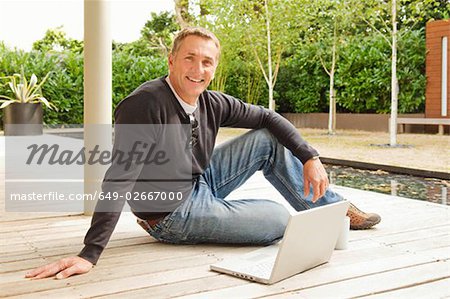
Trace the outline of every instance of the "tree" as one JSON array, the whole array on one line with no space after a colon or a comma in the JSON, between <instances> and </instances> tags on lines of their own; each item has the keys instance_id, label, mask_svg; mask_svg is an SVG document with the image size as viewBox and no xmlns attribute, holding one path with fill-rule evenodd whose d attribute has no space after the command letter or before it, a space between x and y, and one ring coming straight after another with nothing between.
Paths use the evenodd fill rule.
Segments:
<instances>
[{"instance_id":1,"label":"tree","mask_svg":"<svg viewBox=\"0 0 450 299\"><path fill-rule=\"evenodd\" d=\"M173 14L166 11L158 14L153 12L150 15L150 19L145 24L141 30L141 35L139 39L128 43L122 43L113 41L113 50L129 54L135 56L162 57L167 57L170 50L173 37L180 28Z\"/></svg>"},{"instance_id":2,"label":"tree","mask_svg":"<svg viewBox=\"0 0 450 299\"><path fill-rule=\"evenodd\" d=\"M292 40L298 33L297 29L302 30L301 24L305 17L296 18L301 11L301 2L290 0L250 0L246 1L232 0L222 0L224 1L208 2L209 8L207 10L210 14L202 20L205 26L212 28L220 37L224 46L224 40L233 44L234 48L230 49L234 58L242 60L248 66L248 70L254 71L253 64L258 68L266 83L268 90L269 109L275 110L274 91L279 68L284 51ZM254 80L258 80L255 73L247 86L254 86Z\"/></svg>"},{"instance_id":3,"label":"tree","mask_svg":"<svg viewBox=\"0 0 450 299\"><path fill-rule=\"evenodd\" d=\"M398 0L400 5L398 12L398 29L408 28L408 30L425 28L426 23L431 20L450 19L450 1L446 0L423 0L419 1L415 0Z\"/></svg>"},{"instance_id":4,"label":"tree","mask_svg":"<svg viewBox=\"0 0 450 299\"><path fill-rule=\"evenodd\" d=\"M348 0L325 0L323 1L316 1L310 2L310 21L311 25L308 29L306 36L306 40L317 45L317 56L321 63L323 68L329 77L329 107L328 134L335 134L336 126L336 95L335 82L337 66L341 46L345 44L345 40L354 32L356 17L363 12L356 1Z\"/></svg>"},{"instance_id":5,"label":"tree","mask_svg":"<svg viewBox=\"0 0 450 299\"><path fill-rule=\"evenodd\" d=\"M196 18L198 25L208 28L214 32L221 42L221 53L220 62L217 68L214 79L211 84L211 88L215 90L224 91L234 95L240 97L249 103L257 104L261 101L260 97L263 87L264 82L258 65L251 47L249 45L250 40L248 37L248 26L242 23L245 13L242 13L243 9L243 3L235 0L214 1L206 0L201 0L199 4L200 6L200 15Z\"/></svg>"},{"instance_id":6,"label":"tree","mask_svg":"<svg viewBox=\"0 0 450 299\"><path fill-rule=\"evenodd\" d=\"M175 4L175 11L177 23L179 24L181 28L185 28L189 26L193 21L193 17L190 15L189 10L189 0L174 0Z\"/></svg>"},{"instance_id":7,"label":"tree","mask_svg":"<svg viewBox=\"0 0 450 299\"><path fill-rule=\"evenodd\" d=\"M427 20L436 17L448 16L450 5L448 1L436 0L391 0L390 3L382 0L374 0L366 2L369 6L369 11L368 18L363 18L373 31L379 33L390 45L392 54L391 55L391 116L389 125L390 137L390 146L393 147L397 145L397 121L398 97L400 90L397 77L397 41L403 37L398 35L398 19L397 15L400 10L401 15L400 19L406 28L403 32L406 33L420 21L424 25Z\"/></svg>"},{"instance_id":8,"label":"tree","mask_svg":"<svg viewBox=\"0 0 450 299\"><path fill-rule=\"evenodd\" d=\"M271 41L270 18L268 0L264 0L265 19L266 23L267 43L267 73L255 49L255 55L257 60L265 79L269 89L269 110L275 110L275 102L273 98L273 89L275 85L279 69L282 50L282 48L279 49L277 55L277 60L275 64L275 70L273 73L272 60L272 46Z\"/></svg>"},{"instance_id":9,"label":"tree","mask_svg":"<svg viewBox=\"0 0 450 299\"><path fill-rule=\"evenodd\" d=\"M396 146L397 142L396 140L397 128L397 122L398 100L398 95L399 91L397 75L397 0L392 0L392 17L392 53L391 76L391 106L390 131L390 147Z\"/></svg>"},{"instance_id":10,"label":"tree","mask_svg":"<svg viewBox=\"0 0 450 299\"><path fill-rule=\"evenodd\" d=\"M43 38L34 42L32 48L37 51L46 52L52 52L69 51L73 53L82 53L83 49L83 42L70 38L68 38L66 34L63 30L63 25L53 29L48 29L45 34Z\"/></svg>"},{"instance_id":11,"label":"tree","mask_svg":"<svg viewBox=\"0 0 450 299\"><path fill-rule=\"evenodd\" d=\"M141 37L148 42L150 49L158 50L163 56L167 56L169 52L174 33L180 29L180 27L176 21L176 17L169 12L162 12L159 14L152 12L150 20L147 21L144 26L141 30Z\"/></svg>"}]
</instances>

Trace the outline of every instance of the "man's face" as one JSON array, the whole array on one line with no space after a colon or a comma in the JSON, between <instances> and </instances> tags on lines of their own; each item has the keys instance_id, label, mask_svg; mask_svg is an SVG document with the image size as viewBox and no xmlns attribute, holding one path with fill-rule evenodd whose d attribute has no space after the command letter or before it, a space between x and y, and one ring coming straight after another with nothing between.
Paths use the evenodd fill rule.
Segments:
<instances>
[{"instance_id":1,"label":"man's face","mask_svg":"<svg viewBox=\"0 0 450 299\"><path fill-rule=\"evenodd\" d=\"M200 94L207 88L214 76L214 73L217 66L219 50L213 41L199 36L190 35L183 40L177 52L169 56L170 82L179 96L187 103L194 105Z\"/></svg>"}]
</instances>

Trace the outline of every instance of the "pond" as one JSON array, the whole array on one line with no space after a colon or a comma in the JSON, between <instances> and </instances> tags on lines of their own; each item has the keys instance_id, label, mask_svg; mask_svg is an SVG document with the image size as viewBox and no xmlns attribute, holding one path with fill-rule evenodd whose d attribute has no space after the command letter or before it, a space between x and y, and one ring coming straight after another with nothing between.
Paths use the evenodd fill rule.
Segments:
<instances>
[{"instance_id":1,"label":"pond","mask_svg":"<svg viewBox=\"0 0 450 299\"><path fill-rule=\"evenodd\" d=\"M391 173L379 170L375 171L369 170L356 169L351 167L325 164L325 167L329 176L330 183L337 185L387 194L404 197L432 202L446 205L450 205L450 181L439 179L418 177L407 175Z\"/></svg>"}]
</instances>

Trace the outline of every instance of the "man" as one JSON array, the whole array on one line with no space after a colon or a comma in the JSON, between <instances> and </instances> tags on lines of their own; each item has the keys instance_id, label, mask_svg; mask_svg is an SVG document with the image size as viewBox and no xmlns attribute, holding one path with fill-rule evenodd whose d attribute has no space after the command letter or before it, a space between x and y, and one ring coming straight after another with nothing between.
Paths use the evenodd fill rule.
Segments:
<instances>
[{"instance_id":1,"label":"man","mask_svg":"<svg viewBox=\"0 0 450 299\"><path fill-rule=\"evenodd\" d=\"M214 34L202 28L188 28L181 31L175 39L169 59L169 76L144 83L119 104L115 112L116 135L115 148L127 143L122 141L127 134L118 129L120 125L159 124L191 124L192 133L188 141L192 154L192 179L188 197L181 204L170 211L139 211L130 203L132 210L138 217L138 223L151 235L159 241L177 244L217 243L254 244L268 245L281 240L286 226L289 214L283 206L270 200L250 199L231 201L223 200L227 195L241 185L258 170L262 170L266 178L296 210L303 210L342 200L342 197L328 188L328 178L317 152L304 141L293 126L281 116L262 107L250 105L225 94L206 90L214 75L220 55L220 44ZM120 216L121 203L116 211L100 211L98 203L90 228L85 237L85 246L78 256L70 257L30 271L25 277L40 278L56 275L58 279L88 272L99 258L111 235ZM142 178L143 167L135 167L116 176L114 163L106 173L102 188L104 192L118 191L122 193L147 188L129 183L129 179ZM365 229L377 224L381 218L375 214L366 214L352 206L348 211L353 229ZM255 129L214 149L215 139L220 125ZM130 134L144 134L147 139L154 138L144 130L137 133L134 129ZM122 180L118 183L113 183L118 176Z\"/></svg>"}]
</instances>

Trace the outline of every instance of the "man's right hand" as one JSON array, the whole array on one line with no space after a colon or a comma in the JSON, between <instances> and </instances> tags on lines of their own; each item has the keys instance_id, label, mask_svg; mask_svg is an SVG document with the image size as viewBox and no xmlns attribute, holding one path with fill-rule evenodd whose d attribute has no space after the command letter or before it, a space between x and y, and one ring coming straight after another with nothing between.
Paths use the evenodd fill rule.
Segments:
<instances>
[{"instance_id":1,"label":"man's right hand","mask_svg":"<svg viewBox=\"0 0 450 299\"><path fill-rule=\"evenodd\" d=\"M71 256L73 257L64 258L58 261L36 268L26 273L25 277L28 278L37 279L49 277L56 275L56 279L63 279L71 276L75 274L83 274L89 272L93 266L92 263L80 257L76 256Z\"/></svg>"},{"instance_id":2,"label":"man's right hand","mask_svg":"<svg viewBox=\"0 0 450 299\"><path fill-rule=\"evenodd\" d=\"M310 183L313 188L313 195L312 202L314 203L325 194L326 191L329 186L329 182L326 170L321 162L318 158L312 158L304 164L303 170L304 184L304 195L305 197L309 196L310 190Z\"/></svg>"}]
</instances>

